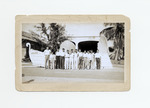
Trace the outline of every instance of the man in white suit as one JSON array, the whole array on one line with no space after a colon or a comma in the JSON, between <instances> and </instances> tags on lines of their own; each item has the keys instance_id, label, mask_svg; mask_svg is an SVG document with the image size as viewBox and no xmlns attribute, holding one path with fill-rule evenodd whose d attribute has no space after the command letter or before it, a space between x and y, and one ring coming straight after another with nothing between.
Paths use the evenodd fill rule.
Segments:
<instances>
[{"instance_id":1,"label":"man in white suit","mask_svg":"<svg viewBox=\"0 0 150 108\"><path fill-rule=\"evenodd\" d=\"M84 51L83 56L83 61L84 59L83 64L83 69L87 69L87 55L86 51Z\"/></svg>"},{"instance_id":2,"label":"man in white suit","mask_svg":"<svg viewBox=\"0 0 150 108\"><path fill-rule=\"evenodd\" d=\"M50 69L55 69L55 58L56 56L52 53L51 53L49 58L50 62Z\"/></svg>"},{"instance_id":3,"label":"man in white suit","mask_svg":"<svg viewBox=\"0 0 150 108\"><path fill-rule=\"evenodd\" d=\"M51 49L50 51L48 46L44 51L45 59L45 68L46 70L49 66L49 58L51 51ZM47 66L47 64L48 64L48 65Z\"/></svg>"},{"instance_id":4,"label":"man in white suit","mask_svg":"<svg viewBox=\"0 0 150 108\"><path fill-rule=\"evenodd\" d=\"M75 49L74 58L74 69L78 69L78 56L77 49Z\"/></svg>"},{"instance_id":5,"label":"man in white suit","mask_svg":"<svg viewBox=\"0 0 150 108\"><path fill-rule=\"evenodd\" d=\"M74 54L73 49L71 49L70 58L70 69L74 69Z\"/></svg>"},{"instance_id":6,"label":"man in white suit","mask_svg":"<svg viewBox=\"0 0 150 108\"><path fill-rule=\"evenodd\" d=\"M90 69L90 65L91 55L89 52L88 50L86 55L87 57L87 67L86 65L87 69Z\"/></svg>"},{"instance_id":7,"label":"man in white suit","mask_svg":"<svg viewBox=\"0 0 150 108\"><path fill-rule=\"evenodd\" d=\"M69 51L68 49L65 55L65 69L69 69L69 63L70 59L69 61L70 57Z\"/></svg>"}]
</instances>

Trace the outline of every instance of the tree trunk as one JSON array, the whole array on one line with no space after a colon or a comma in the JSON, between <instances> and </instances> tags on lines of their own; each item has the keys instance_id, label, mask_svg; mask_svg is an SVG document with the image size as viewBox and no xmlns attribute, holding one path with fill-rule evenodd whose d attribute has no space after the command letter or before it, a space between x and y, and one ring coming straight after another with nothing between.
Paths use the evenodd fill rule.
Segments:
<instances>
[{"instance_id":1,"label":"tree trunk","mask_svg":"<svg viewBox=\"0 0 150 108\"><path fill-rule=\"evenodd\" d=\"M119 48L116 49L115 60L118 60Z\"/></svg>"}]
</instances>

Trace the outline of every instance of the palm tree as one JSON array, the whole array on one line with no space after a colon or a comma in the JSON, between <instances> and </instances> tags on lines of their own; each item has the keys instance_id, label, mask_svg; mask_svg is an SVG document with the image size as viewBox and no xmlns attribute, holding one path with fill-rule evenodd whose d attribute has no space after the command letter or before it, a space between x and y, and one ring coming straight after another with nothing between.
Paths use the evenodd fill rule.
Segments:
<instances>
[{"instance_id":1,"label":"palm tree","mask_svg":"<svg viewBox=\"0 0 150 108\"><path fill-rule=\"evenodd\" d=\"M40 34L45 34L46 35L48 40L47 45L47 46L51 48L54 53L58 50L56 49L59 49L61 43L65 40L66 40L68 39L64 36L65 34L65 26L63 26L60 24L54 23L50 23L48 27L46 27L45 23L41 23L40 26L41 24L41 29L42 33ZM48 34L48 29L50 31Z\"/></svg>"},{"instance_id":2,"label":"palm tree","mask_svg":"<svg viewBox=\"0 0 150 108\"><path fill-rule=\"evenodd\" d=\"M124 23L104 23L105 26L109 26L107 25L112 26L108 28L103 30L101 33L105 33L104 34L108 40L114 40L114 47L115 51L114 58L116 60L121 60L119 59L124 58Z\"/></svg>"}]
</instances>

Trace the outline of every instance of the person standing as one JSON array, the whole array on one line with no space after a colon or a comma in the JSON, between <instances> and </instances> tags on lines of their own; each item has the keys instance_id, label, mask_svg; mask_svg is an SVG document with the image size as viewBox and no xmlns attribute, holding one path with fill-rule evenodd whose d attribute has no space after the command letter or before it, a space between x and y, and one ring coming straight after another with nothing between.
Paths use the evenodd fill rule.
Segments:
<instances>
[{"instance_id":1,"label":"person standing","mask_svg":"<svg viewBox=\"0 0 150 108\"><path fill-rule=\"evenodd\" d=\"M46 70L49 66L49 58L51 51L50 52L49 47L48 47L44 50L45 60L45 68ZM48 64L48 65L47 66L47 64Z\"/></svg>"},{"instance_id":2,"label":"person standing","mask_svg":"<svg viewBox=\"0 0 150 108\"><path fill-rule=\"evenodd\" d=\"M90 51L89 56L89 69L92 69L92 51Z\"/></svg>"},{"instance_id":3,"label":"person standing","mask_svg":"<svg viewBox=\"0 0 150 108\"><path fill-rule=\"evenodd\" d=\"M55 56L52 52L50 55L50 69L55 69Z\"/></svg>"},{"instance_id":4,"label":"person standing","mask_svg":"<svg viewBox=\"0 0 150 108\"><path fill-rule=\"evenodd\" d=\"M49 69L52 69L52 66L51 68L52 64L52 53L50 53L49 60Z\"/></svg>"},{"instance_id":5,"label":"person standing","mask_svg":"<svg viewBox=\"0 0 150 108\"><path fill-rule=\"evenodd\" d=\"M82 54L81 49L79 49L79 53L78 54L79 60L78 67L79 69L83 69L83 52Z\"/></svg>"},{"instance_id":6,"label":"person standing","mask_svg":"<svg viewBox=\"0 0 150 108\"><path fill-rule=\"evenodd\" d=\"M98 49L95 55L96 61L96 69L100 69L101 65L101 53L100 55L99 51Z\"/></svg>"},{"instance_id":7,"label":"person standing","mask_svg":"<svg viewBox=\"0 0 150 108\"><path fill-rule=\"evenodd\" d=\"M65 69L69 69L69 58L70 60L69 50L67 50L67 53L65 55Z\"/></svg>"},{"instance_id":8,"label":"person standing","mask_svg":"<svg viewBox=\"0 0 150 108\"><path fill-rule=\"evenodd\" d=\"M70 58L70 69L74 69L74 56L73 49L71 49Z\"/></svg>"},{"instance_id":9,"label":"person standing","mask_svg":"<svg viewBox=\"0 0 150 108\"><path fill-rule=\"evenodd\" d=\"M88 50L86 56L87 54L87 67L86 65L87 69L90 69L91 55Z\"/></svg>"},{"instance_id":10,"label":"person standing","mask_svg":"<svg viewBox=\"0 0 150 108\"><path fill-rule=\"evenodd\" d=\"M75 49L74 58L74 69L78 69L78 56L77 49Z\"/></svg>"},{"instance_id":11,"label":"person standing","mask_svg":"<svg viewBox=\"0 0 150 108\"><path fill-rule=\"evenodd\" d=\"M56 65L56 56L53 52L53 59L52 63L53 65L53 69L55 69Z\"/></svg>"},{"instance_id":12,"label":"person standing","mask_svg":"<svg viewBox=\"0 0 150 108\"><path fill-rule=\"evenodd\" d=\"M65 49L63 48L61 52L60 50L60 69L64 69L65 65Z\"/></svg>"},{"instance_id":13,"label":"person standing","mask_svg":"<svg viewBox=\"0 0 150 108\"><path fill-rule=\"evenodd\" d=\"M84 59L83 66L84 69L87 69L87 55L86 51L84 51L83 56Z\"/></svg>"},{"instance_id":14,"label":"person standing","mask_svg":"<svg viewBox=\"0 0 150 108\"><path fill-rule=\"evenodd\" d=\"M94 55L93 51L91 51L91 69L95 69L95 53Z\"/></svg>"},{"instance_id":15,"label":"person standing","mask_svg":"<svg viewBox=\"0 0 150 108\"><path fill-rule=\"evenodd\" d=\"M60 69L60 54L59 49L57 49L56 56L56 69Z\"/></svg>"}]
</instances>

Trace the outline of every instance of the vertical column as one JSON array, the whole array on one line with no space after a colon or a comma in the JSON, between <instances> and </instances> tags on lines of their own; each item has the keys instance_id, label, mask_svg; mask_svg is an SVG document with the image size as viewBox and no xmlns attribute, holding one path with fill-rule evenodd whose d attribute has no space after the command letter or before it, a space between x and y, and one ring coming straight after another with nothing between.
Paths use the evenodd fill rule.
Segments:
<instances>
[{"instance_id":1,"label":"vertical column","mask_svg":"<svg viewBox=\"0 0 150 108\"><path fill-rule=\"evenodd\" d=\"M100 43L98 41L97 45L97 49L100 50Z\"/></svg>"},{"instance_id":2,"label":"vertical column","mask_svg":"<svg viewBox=\"0 0 150 108\"><path fill-rule=\"evenodd\" d=\"M97 49L100 50L100 38L101 40L100 35L97 40L99 40L97 44Z\"/></svg>"},{"instance_id":3,"label":"vertical column","mask_svg":"<svg viewBox=\"0 0 150 108\"><path fill-rule=\"evenodd\" d=\"M80 42L75 42L76 44L76 48L78 51L78 43Z\"/></svg>"}]
</instances>

